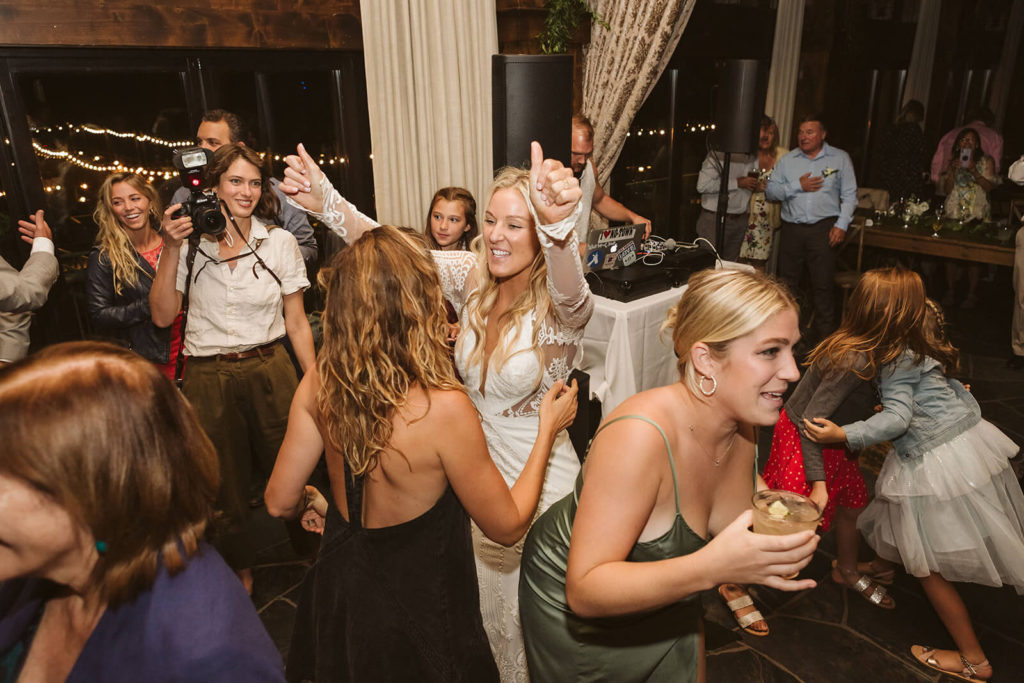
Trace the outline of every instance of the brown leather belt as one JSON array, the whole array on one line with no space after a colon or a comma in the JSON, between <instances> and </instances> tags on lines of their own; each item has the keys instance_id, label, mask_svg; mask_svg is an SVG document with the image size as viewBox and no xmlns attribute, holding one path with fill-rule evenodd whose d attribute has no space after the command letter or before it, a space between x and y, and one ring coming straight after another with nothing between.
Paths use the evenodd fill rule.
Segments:
<instances>
[{"instance_id":1,"label":"brown leather belt","mask_svg":"<svg viewBox=\"0 0 1024 683\"><path fill-rule=\"evenodd\" d=\"M190 362L218 361L236 361L256 357L262 357L265 355L272 355L280 344L280 340L276 340L267 344L249 349L244 351L220 354L212 356L192 357L188 358Z\"/></svg>"}]
</instances>

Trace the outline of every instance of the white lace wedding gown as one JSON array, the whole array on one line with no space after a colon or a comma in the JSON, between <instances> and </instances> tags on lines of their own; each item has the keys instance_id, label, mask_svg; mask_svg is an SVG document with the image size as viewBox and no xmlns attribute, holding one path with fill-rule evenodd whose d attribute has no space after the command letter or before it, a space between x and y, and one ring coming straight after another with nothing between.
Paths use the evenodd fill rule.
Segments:
<instances>
[{"instance_id":1,"label":"white lace wedding gown","mask_svg":"<svg viewBox=\"0 0 1024 683\"><path fill-rule=\"evenodd\" d=\"M445 295L459 314L461 331L454 358L470 397L479 411L489 451L509 487L520 475L538 434L540 400L556 380L567 378L582 348L583 330L593 311L593 301L581 267L576 236L573 228L578 211L559 223L542 227L527 197L548 268L547 285L553 304L551 312L541 321L532 313L523 323L510 348L511 354L499 370L491 362L482 387L482 366L468 364L475 337L468 323L470 296L477 286L477 259L470 251L432 251ZM525 537L509 549L491 541L473 523L472 527L483 621L503 683L529 681L520 622L518 600L519 569ZM535 518L571 491L580 467L578 458L565 431L556 437ZM347 241L378 225L340 196L324 179L324 213L314 215ZM534 326L540 325L536 346L532 343ZM351 237L346 226L356 227Z\"/></svg>"}]
</instances>

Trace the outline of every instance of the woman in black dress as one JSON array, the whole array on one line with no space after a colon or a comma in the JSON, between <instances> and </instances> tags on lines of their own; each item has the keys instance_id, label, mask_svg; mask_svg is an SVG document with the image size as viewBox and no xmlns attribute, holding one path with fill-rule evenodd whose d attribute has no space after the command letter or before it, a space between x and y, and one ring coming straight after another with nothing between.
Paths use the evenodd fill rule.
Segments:
<instances>
[{"instance_id":1,"label":"woman in black dress","mask_svg":"<svg viewBox=\"0 0 1024 683\"><path fill-rule=\"evenodd\" d=\"M448 352L441 285L434 263L423 246L396 228L384 226L371 230L337 256L324 277L327 292L323 346L314 369L305 375L293 400L286 436L266 492L267 509L277 517L303 517L304 525L324 532L321 550L304 586L287 669L289 680L346 681L497 681L497 672L482 624L469 523L470 516L493 541L510 546L522 537L534 516L554 436L572 421L576 410L575 390L558 382L542 399L537 440L521 475L510 491L489 455L476 408L455 378ZM330 504L316 489L305 485L324 449L332 488Z\"/></svg>"}]
</instances>

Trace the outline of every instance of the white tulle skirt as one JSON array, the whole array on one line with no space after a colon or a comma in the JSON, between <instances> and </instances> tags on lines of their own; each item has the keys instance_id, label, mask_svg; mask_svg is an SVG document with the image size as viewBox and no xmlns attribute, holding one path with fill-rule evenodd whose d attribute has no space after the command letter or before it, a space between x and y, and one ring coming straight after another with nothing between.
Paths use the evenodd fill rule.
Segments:
<instances>
[{"instance_id":1,"label":"white tulle skirt","mask_svg":"<svg viewBox=\"0 0 1024 683\"><path fill-rule=\"evenodd\" d=\"M982 420L972 428L920 457L907 460L890 451L885 460L876 483L876 496L859 517L858 526L869 544L880 556L903 564L909 574L920 577L937 572L950 581L971 582L989 586L1013 585L1019 594L1024 594L1024 494L1008 463L1018 450L1016 444L989 422Z\"/></svg>"}]
</instances>

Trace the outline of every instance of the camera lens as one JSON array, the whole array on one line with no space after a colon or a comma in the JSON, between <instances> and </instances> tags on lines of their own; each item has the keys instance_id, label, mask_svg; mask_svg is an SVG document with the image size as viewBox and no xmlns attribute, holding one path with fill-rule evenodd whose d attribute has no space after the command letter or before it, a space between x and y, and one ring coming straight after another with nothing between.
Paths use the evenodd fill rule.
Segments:
<instances>
[{"instance_id":1,"label":"camera lens","mask_svg":"<svg viewBox=\"0 0 1024 683\"><path fill-rule=\"evenodd\" d=\"M222 213L216 209L209 209L204 211L199 223L203 232L210 235L218 235L224 231L226 226L226 222Z\"/></svg>"}]
</instances>

